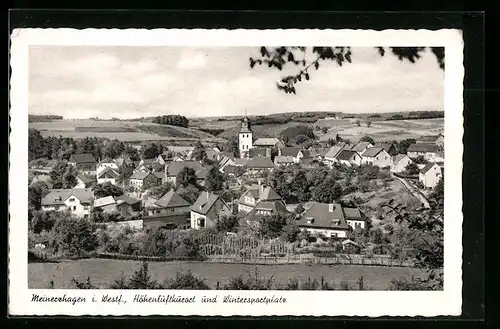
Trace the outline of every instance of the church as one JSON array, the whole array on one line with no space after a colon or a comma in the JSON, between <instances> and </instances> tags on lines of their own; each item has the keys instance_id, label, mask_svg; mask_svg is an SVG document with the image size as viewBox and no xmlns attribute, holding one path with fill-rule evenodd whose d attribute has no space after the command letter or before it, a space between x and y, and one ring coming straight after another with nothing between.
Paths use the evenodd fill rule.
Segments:
<instances>
[{"instance_id":1,"label":"church","mask_svg":"<svg viewBox=\"0 0 500 329\"><path fill-rule=\"evenodd\" d=\"M245 116L241 123L241 125L239 135L239 150L240 158L248 158L249 156L249 150L252 149L253 145L253 134L251 129L250 122L249 118Z\"/></svg>"},{"instance_id":2,"label":"church","mask_svg":"<svg viewBox=\"0 0 500 329\"><path fill-rule=\"evenodd\" d=\"M254 156L265 156L271 158L271 149L277 150L277 149L285 147L285 145L280 139L276 138L259 138L254 141L253 138L253 134L249 118L245 116L241 122L241 125L239 135L239 150L240 158L250 158Z\"/></svg>"}]
</instances>

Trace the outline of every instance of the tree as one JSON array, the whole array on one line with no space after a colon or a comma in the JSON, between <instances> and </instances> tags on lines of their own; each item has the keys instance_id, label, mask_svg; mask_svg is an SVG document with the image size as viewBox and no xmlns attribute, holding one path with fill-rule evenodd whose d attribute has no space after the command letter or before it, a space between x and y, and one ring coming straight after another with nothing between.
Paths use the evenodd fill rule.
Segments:
<instances>
[{"instance_id":1,"label":"tree","mask_svg":"<svg viewBox=\"0 0 500 329\"><path fill-rule=\"evenodd\" d=\"M116 140L108 142L104 146L102 152L104 157L114 159L118 157L125 151L125 147L123 143L117 140Z\"/></svg>"},{"instance_id":2,"label":"tree","mask_svg":"<svg viewBox=\"0 0 500 329\"><path fill-rule=\"evenodd\" d=\"M288 219L286 224L282 229L282 236L285 241L290 242L295 242L297 239L300 232L300 230L297 224L294 220L290 219Z\"/></svg>"},{"instance_id":3,"label":"tree","mask_svg":"<svg viewBox=\"0 0 500 329\"><path fill-rule=\"evenodd\" d=\"M407 150L411 144L415 144L417 140L413 139L406 139L399 142L397 148L399 153L404 154L408 153L407 152Z\"/></svg>"},{"instance_id":4,"label":"tree","mask_svg":"<svg viewBox=\"0 0 500 329\"><path fill-rule=\"evenodd\" d=\"M284 144L289 144L294 142L297 143L297 138L298 136L302 136L299 141L302 143L306 140L311 139L315 140L316 138L314 131L311 127L303 125L299 125L295 126L289 127L285 129L280 133L280 138L286 143Z\"/></svg>"},{"instance_id":5,"label":"tree","mask_svg":"<svg viewBox=\"0 0 500 329\"><path fill-rule=\"evenodd\" d=\"M128 156L129 156L132 161L139 161L140 159L140 155L137 149L133 147L129 146L124 150L124 154Z\"/></svg>"},{"instance_id":6,"label":"tree","mask_svg":"<svg viewBox=\"0 0 500 329\"><path fill-rule=\"evenodd\" d=\"M424 157L423 155L419 155L417 158L413 159L414 163L419 164L427 164L428 162Z\"/></svg>"},{"instance_id":7,"label":"tree","mask_svg":"<svg viewBox=\"0 0 500 329\"><path fill-rule=\"evenodd\" d=\"M37 182L28 187L28 206L34 210L38 210L41 209L41 199L45 196L48 191L48 188L45 182Z\"/></svg>"},{"instance_id":8,"label":"tree","mask_svg":"<svg viewBox=\"0 0 500 329\"><path fill-rule=\"evenodd\" d=\"M281 213L277 213L270 216L263 216L259 218L259 234L264 237L269 238L276 238L282 235L283 229L288 223L288 217Z\"/></svg>"},{"instance_id":9,"label":"tree","mask_svg":"<svg viewBox=\"0 0 500 329\"><path fill-rule=\"evenodd\" d=\"M69 188L73 188L77 183L76 177L77 175L77 171L74 167L70 165L65 161L58 161L52 169L50 175L53 185L53 189Z\"/></svg>"},{"instance_id":10,"label":"tree","mask_svg":"<svg viewBox=\"0 0 500 329\"><path fill-rule=\"evenodd\" d=\"M297 68L297 73L281 77L283 78L276 82L277 89L289 94L296 94L296 84L301 82L310 80L312 67L318 70L321 62L332 61L341 67L344 63L351 63L353 53L351 47L311 47L313 48L292 46L288 47L283 46L277 47L266 47L262 46L260 49L260 56L255 58L250 56L249 61L250 69L258 65L262 65L282 71L286 66L295 65ZM422 53L426 51L426 47L375 47L374 51L378 51L379 56L384 56L388 50L401 61L407 60L414 63L422 57ZM444 70L444 47L431 47L430 49L436 58L440 68ZM310 59L313 56L313 60L306 60L306 53Z\"/></svg>"},{"instance_id":11,"label":"tree","mask_svg":"<svg viewBox=\"0 0 500 329\"><path fill-rule=\"evenodd\" d=\"M162 150L161 149L156 143L149 143L142 149L143 157L146 159L150 159L158 157L158 155L160 155Z\"/></svg>"},{"instance_id":12,"label":"tree","mask_svg":"<svg viewBox=\"0 0 500 329\"><path fill-rule=\"evenodd\" d=\"M206 158L206 151L203 145L200 141L197 141L195 144L192 157L197 161L200 161Z\"/></svg>"},{"instance_id":13,"label":"tree","mask_svg":"<svg viewBox=\"0 0 500 329\"><path fill-rule=\"evenodd\" d=\"M178 126L186 128L188 127L189 121L186 117L179 115L164 115L162 116L158 116L153 119L153 123L161 124L165 124L169 125Z\"/></svg>"},{"instance_id":14,"label":"tree","mask_svg":"<svg viewBox=\"0 0 500 329\"><path fill-rule=\"evenodd\" d=\"M369 136L364 136L359 140L362 142L368 142L373 145L375 144L375 142L373 138Z\"/></svg>"},{"instance_id":15,"label":"tree","mask_svg":"<svg viewBox=\"0 0 500 329\"><path fill-rule=\"evenodd\" d=\"M216 223L216 227L217 231L222 232L236 232L238 228L239 224L239 219L237 216L231 215L233 216L225 216L220 218Z\"/></svg>"},{"instance_id":16,"label":"tree","mask_svg":"<svg viewBox=\"0 0 500 329\"><path fill-rule=\"evenodd\" d=\"M195 172L193 168L187 167L185 167L177 174L176 179L176 183L177 187L187 187L188 185L197 186L197 177Z\"/></svg>"},{"instance_id":17,"label":"tree","mask_svg":"<svg viewBox=\"0 0 500 329\"><path fill-rule=\"evenodd\" d=\"M220 172L216 166L211 166L207 174L206 179L206 187L208 191L212 192L221 191L223 187L224 183L224 177L222 173Z\"/></svg>"},{"instance_id":18,"label":"tree","mask_svg":"<svg viewBox=\"0 0 500 329\"><path fill-rule=\"evenodd\" d=\"M419 174L419 168L417 164L413 162L410 162L405 168L406 173L409 175L414 175Z\"/></svg>"},{"instance_id":19,"label":"tree","mask_svg":"<svg viewBox=\"0 0 500 329\"><path fill-rule=\"evenodd\" d=\"M78 172L75 167L71 166L67 166L62 178L63 188L68 189L70 189L74 187L78 184L77 178Z\"/></svg>"},{"instance_id":20,"label":"tree","mask_svg":"<svg viewBox=\"0 0 500 329\"><path fill-rule=\"evenodd\" d=\"M355 122L355 123L357 127L361 127L361 122L358 118Z\"/></svg>"},{"instance_id":21,"label":"tree","mask_svg":"<svg viewBox=\"0 0 500 329\"><path fill-rule=\"evenodd\" d=\"M328 132L328 127L322 127L321 130L323 134L329 133Z\"/></svg>"},{"instance_id":22,"label":"tree","mask_svg":"<svg viewBox=\"0 0 500 329\"><path fill-rule=\"evenodd\" d=\"M366 124L367 127L371 127L372 123L371 121L367 121Z\"/></svg>"},{"instance_id":23,"label":"tree","mask_svg":"<svg viewBox=\"0 0 500 329\"><path fill-rule=\"evenodd\" d=\"M183 198L187 201L192 204L196 201L200 194L200 191L198 187L194 185L189 184L189 185L179 187L176 192Z\"/></svg>"},{"instance_id":24,"label":"tree","mask_svg":"<svg viewBox=\"0 0 500 329\"><path fill-rule=\"evenodd\" d=\"M294 176L290 184L291 194L296 197L299 202L304 202L308 201L310 197L309 188L309 184L304 170L298 170Z\"/></svg>"},{"instance_id":25,"label":"tree","mask_svg":"<svg viewBox=\"0 0 500 329\"><path fill-rule=\"evenodd\" d=\"M330 137L327 141L328 146L333 146L337 143L336 140L335 140L331 138Z\"/></svg>"},{"instance_id":26,"label":"tree","mask_svg":"<svg viewBox=\"0 0 500 329\"><path fill-rule=\"evenodd\" d=\"M93 223L83 218L74 219L71 214L65 213L65 217L61 217L57 219L54 225L54 240L58 251L65 254L81 256L91 251L94 251L97 246L97 242L96 229Z\"/></svg>"},{"instance_id":27,"label":"tree","mask_svg":"<svg viewBox=\"0 0 500 329\"><path fill-rule=\"evenodd\" d=\"M112 184L108 182L104 182L106 183L98 184L96 185L94 191L94 196L97 198L102 198L107 196L111 196L115 197L123 195L123 190L119 187Z\"/></svg>"},{"instance_id":28,"label":"tree","mask_svg":"<svg viewBox=\"0 0 500 329\"><path fill-rule=\"evenodd\" d=\"M268 175L267 180L267 184L273 188L284 200L288 200L291 194L290 187L286 179L286 174L284 170L285 169L279 168L275 170L274 170Z\"/></svg>"},{"instance_id":29,"label":"tree","mask_svg":"<svg viewBox=\"0 0 500 329\"><path fill-rule=\"evenodd\" d=\"M154 196L159 198L175 187L173 183L169 182L165 182L164 184L158 186L152 187L149 191L149 195Z\"/></svg>"},{"instance_id":30,"label":"tree","mask_svg":"<svg viewBox=\"0 0 500 329\"><path fill-rule=\"evenodd\" d=\"M332 203L338 200L342 195L342 187L331 177L329 177L320 184L315 187L313 191L312 196L313 200L323 203Z\"/></svg>"},{"instance_id":31,"label":"tree","mask_svg":"<svg viewBox=\"0 0 500 329\"><path fill-rule=\"evenodd\" d=\"M432 192L429 196L429 198L436 202L438 207L443 207L444 205L444 176L441 176L441 177L437 184L434 188Z\"/></svg>"},{"instance_id":32,"label":"tree","mask_svg":"<svg viewBox=\"0 0 500 329\"><path fill-rule=\"evenodd\" d=\"M225 144L223 148L225 151L230 153L234 155L233 156L237 157L241 156L239 154L239 143L237 138L235 137L231 137Z\"/></svg>"},{"instance_id":33,"label":"tree","mask_svg":"<svg viewBox=\"0 0 500 329\"><path fill-rule=\"evenodd\" d=\"M33 129L29 129L28 140L28 160L30 160L47 156L47 145L45 142L45 140L41 134L40 131Z\"/></svg>"},{"instance_id":34,"label":"tree","mask_svg":"<svg viewBox=\"0 0 500 329\"><path fill-rule=\"evenodd\" d=\"M303 213L304 211L304 206L303 208L302 204L298 204L296 208L294 209L294 213L298 215Z\"/></svg>"},{"instance_id":35,"label":"tree","mask_svg":"<svg viewBox=\"0 0 500 329\"><path fill-rule=\"evenodd\" d=\"M140 269L134 272L134 273L130 279L128 285L128 289L154 289L158 287L157 281L152 280L149 274L148 262L143 262Z\"/></svg>"}]
</instances>

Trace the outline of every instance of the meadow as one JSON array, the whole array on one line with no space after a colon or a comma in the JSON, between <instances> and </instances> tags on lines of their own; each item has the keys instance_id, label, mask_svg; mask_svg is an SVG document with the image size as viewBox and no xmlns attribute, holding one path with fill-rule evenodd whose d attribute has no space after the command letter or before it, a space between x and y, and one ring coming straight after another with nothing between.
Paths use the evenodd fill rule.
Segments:
<instances>
[{"instance_id":1,"label":"meadow","mask_svg":"<svg viewBox=\"0 0 500 329\"><path fill-rule=\"evenodd\" d=\"M165 278L174 277L177 271L190 271L196 276L203 279L211 288L215 288L218 281L222 287L230 278L240 276L244 277L255 276L256 270L260 278L268 278L272 277L275 282L287 283L291 277L301 280L319 280L323 277L325 281L339 286L342 281L354 287L359 277L363 276L365 288L372 290L388 290L393 279L400 278L410 279L412 275L416 277L422 276L424 272L418 269L405 267L395 267L348 265L301 264L285 265L249 265L203 262L173 261L171 262L149 262L149 273L152 279L162 282ZM28 263L28 288L33 289L43 289L49 287L49 283L52 279L55 289L70 289L75 287L71 282L73 278L82 281L90 277L91 282L101 288L106 288L123 275L128 278L140 267L141 262L137 261L102 259L81 259L83 260L62 261L58 263Z\"/></svg>"}]
</instances>

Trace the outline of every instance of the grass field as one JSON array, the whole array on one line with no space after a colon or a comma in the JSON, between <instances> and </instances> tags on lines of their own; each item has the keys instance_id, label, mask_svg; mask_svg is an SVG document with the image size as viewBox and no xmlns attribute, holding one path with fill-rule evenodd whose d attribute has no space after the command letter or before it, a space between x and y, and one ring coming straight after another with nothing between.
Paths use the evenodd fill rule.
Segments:
<instances>
[{"instance_id":1,"label":"grass field","mask_svg":"<svg viewBox=\"0 0 500 329\"><path fill-rule=\"evenodd\" d=\"M112 139L117 139L123 141L167 140L200 140L217 142L222 140L208 133L200 131L196 129L156 124L150 122L130 121L94 120L86 119L84 120L60 120L48 122L30 122L28 127L40 130L43 136L59 136L76 138L93 137L106 137Z\"/></svg>"},{"instance_id":2,"label":"grass field","mask_svg":"<svg viewBox=\"0 0 500 329\"><path fill-rule=\"evenodd\" d=\"M417 277L422 275L422 271L415 268L370 266L306 264L295 265L249 265L196 262L150 262L149 267L151 278L160 282L169 277L173 277L177 271L184 271L191 270L194 275L204 279L207 284L214 288L218 280L222 287L230 278L240 275L254 275L256 267L260 277L268 278L272 276L275 282L287 283L290 277L296 277L300 280L315 279L319 280L324 277L325 282L334 283L337 287L341 282L348 282L351 286L355 285L360 276L364 276L364 283L366 288L374 290L387 290L392 279L405 277L409 278L413 275ZM94 284L102 288L106 288L123 274L128 277L140 267L141 263L137 261L111 260L104 259L87 259L74 261L63 261L59 263L28 263L28 288L33 289L39 289L48 288L49 282L53 280L55 288L64 289L76 288L71 283L72 278L86 280L88 276Z\"/></svg>"}]
</instances>

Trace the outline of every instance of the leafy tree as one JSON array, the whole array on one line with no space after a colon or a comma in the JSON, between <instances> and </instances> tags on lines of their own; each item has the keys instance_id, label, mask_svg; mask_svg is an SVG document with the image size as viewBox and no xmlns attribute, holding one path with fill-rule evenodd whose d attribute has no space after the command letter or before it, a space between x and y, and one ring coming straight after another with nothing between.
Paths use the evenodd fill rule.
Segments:
<instances>
[{"instance_id":1,"label":"leafy tree","mask_svg":"<svg viewBox=\"0 0 500 329\"><path fill-rule=\"evenodd\" d=\"M304 202L308 201L310 197L309 188L309 184L304 170L298 170L294 176L290 184L291 194L296 197L299 202Z\"/></svg>"},{"instance_id":2,"label":"leafy tree","mask_svg":"<svg viewBox=\"0 0 500 329\"><path fill-rule=\"evenodd\" d=\"M328 132L328 127L322 127L321 130L323 134L329 133Z\"/></svg>"},{"instance_id":3,"label":"leafy tree","mask_svg":"<svg viewBox=\"0 0 500 329\"><path fill-rule=\"evenodd\" d=\"M397 148L399 153L404 154L408 153L407 152L407 150L411 144L415 144L417 140L413 139L406 139L401 141L400 141Z\"/></svg>"},{"instance_id":4,"label":"leafy tree","mask_svg":"<svg viewBox=\"0 0 500 329\"><path fill-rule=\"evenodd\" d=\"M302 204L298 204L296 208L294 209L294 213L297 214L302 214L304 211L305 210Z\"/></svg>"},{"instance_id":5,"label":"leafy tree","mask_svg":"<svg viewBox=\"0 0 500 329\"><path fill-rule=\"evenodd\" d=\"M68 213L60 213L66 216L57 218L53 228L54 236L54 241L56 245L57 251L61 252L68 255L72 255L81 256L88 252L94 251L97 246L96 228L93 223L86 219L80 218L76 219Z\"/></svg>"},{"instance_id":6,"label":"leafy tree","mask_svg":"<svg viewBox=\"0 0 500 329\"><path fill-rule=\"evenodd\" d=\"M145 289L154 289L158 287L157 281L151 279L149 272L148 262L143 262L139 270L135 271L129 281L128 286L129 289L138 289L136 290Z\"/></svg>"},{"instance_id":7,"label":"leafy tree","mask_svg":"<svg viewBox=\"0 0 500 329\"><path fill-rule=\"evenodd\" d=\"M300 138L302 144L305 140L311 139L315 140L317 138L316 137L312 128L308 126L302 125L299 125L295 126L289 127L285 129L280 133L280 137L285 143L286 144L293 143L293 142L297 143L297 137L303 135L301 136L306 136Z\"/></svg>"},{"instance_id":8,"label":"leafy tree","mask_svg":"<svg viewBox=\"0 0 500 329\"><path fill-rule=\"evenodd\" d=\"M203 144L199 141L198 140L195 144L192 156L196 161L200 161L206 158L207 157L205 148L204 148Z\"/></svg>"},{"instance_id":9,"label":"leafy tree","mask_svg":"<svg viewBox=\"0 0 500 329\"><path fill-rule=\"evenodd\" d=\"M294 220L288 219L286 224L282 229L282 236L285 240L289 242L293 242L297 241L298 236L300 232L300 230L297 224Z\"/></svg>"},{"instance_id":10,"label":"leafy tree","mask_svg":"<svg viewBox=\"0 0 500 329\"><path fill-rule=\"evenodd\" d=\"M375 142L373 138L369 136L364 136L359 140L362 142L368 142L373 145L375 144Z\"/></svg>"},{"instance_id":11,"label":"leafy tree","mask_svg":"<svg viewBox=\"0 0 500 329\"><path fill-rule=\"evenodd\" d=\"M224 177L222 173L220 172L216 166L211 166L207 174L206 179L206 187L208 191L212 192L221 191L223 187L224 183Z\"/></svg>"},{"instance_id":12,"label":"leafy tree","mask_svg":"<svg viewBox=\"0 0 500 329\"><path fill-rule=\"evenodd\" d=\"M94 189L94 195L96 198L100 198L108 196L112 196L115 197L123 195L123 190L119 187L107 182L101 184L97 184Z\"/></svg>"},{"instance_id":13,"label":"leafy tree","mask_svg":"<svg viewBox=\"0 0 500 329\"><path fill-rule=\"evenodd\" d=\"M175 278L170 278L165 281L162 285L162 289L166 289L177 290L181 289L186 290L210 290L209 286L203 280L198 278L190 271L184 272L176 272Z\"/></svg>"},{"instance_id":14,"label":"leafy tree","mask_svg":"<svg viewBox=\"0 0 500 329\"><path fill-rule=\"evenodd\" d=\"M270 173L267 178L267 184L273 188L284 200L289 200L287 199L291 196L290 186L287 182L287 175L284 170L285 169L279 168Z\"/></svg>"},{"instance_id":15,"label":"leafy tree","mask_svg":"<svg viewBox=\"0 0 500 329\"><path fill-rule=\"evenodd\" d=\"M181 186L177 189L177 193L187 201L191 203L192 204L196 201L200 194L200 191L198 187L194 185L189 184L185 186Z\"/></svg>"},{"instance_id":16,"label":"leafy tree","mask_svg":"<svg viewBox=\"0 0 500 329\"><path fill-rule=\"evenodd\" d=\"M327 141L328 146L333 146L337 143L336 140L335 140L331 138L330 137Z\"/></svg>"},{"instance_id":17,"label":"leafy tree","mask_svg":"<svg viewBox=\"0 0 500 329\"><path fill-rule=\"evenodd\" d=\"M161 197L169 191L175 187L173 183L169 182L167 182L163 184L158 186L152 187L149 192L150 195L153 196L160 198Z\"/></svg>"},{"instance_id":18,"label":"leafy tree","mask_svg":"<svg viewBox=\"0 0 500 329\"><path fill-rule=\"evenodd\" d=\"M361 122L358 118L355 122L355 123L357 127L361 127Z\"/></svg>"},{"instance_id":19,"label":"leafy tree","mask_svg":"<svg viewBox=\"0 0 500 329\"><path fill-rule=\"evenodd\" d=\"M284 227L288 224L288 217L281 213L277 213L270 216L263 216L259 218L259 234L264 237L269 238L276 238L282 235Z\"/></svg>"},{"instance_id":20,"label":"leafy tree","mask_svg":"<svg viewBox=\"0 0 500 329\"><path fill-rule=\"evenodd\" d=\"M116 140L108 142L104 146L102 152L104 157L114 159L118 157L125 151L125 147L123 143L117 140Z\"/></svg>"},{"instance_id":21,"label":"leafy tree","mask_svg":"<svg viewBox=\"0 0 500 329\"><path fill-rule=\"evenodd\" d=\"M234 155L233 156L237 157L241 156L239 154L239 146L238 139L235 137L233 137L229 139L228 140L224 145L223 148L225 151L230 153Z\"/></svg>"},{"instance_id":22,"label":"leafy tree","mask_svg":"<svg viewBox=\"0 0 500 329\"><path fill-rule=\"evenodd\" d=\"M372 123L371 121L367 121L366 124L367 127L371 127Z\"/></svg>"},{"instance_id":23,"label":"leafy tree","mask_svg":"<svg viewBox=\"0 0 500 329\"><path fill-rule=\"evenodd\" d=\"M153 123L162 124L164 124L176 126L187 128L189 123L189 121L186 117L179 115L164 115L162 116L158 116L153 119Z\"/></svg>"},{"instance_id":24,"label":"leafy tree","mask_svg":"<svg viewBox=\"0 0 500 329\"><path fill-rule=\"evenodd\" d=\"M237 216L231 215L233 216L226 216L222 217L217 221L216 226L217 231L222 232L236 232L238 228L239 224L239 219Z\"/></svg>"},{"instance_id":25,"label":"leafy tree","mask_svg":"<svg viewBox=\"0 0 500 329\"><path fill-rule=\"evenodd\" d=\"M409 175L415 175L419 173L419 169L417 164L413 162L410 162L405 168L406 173Z\"/></svg>"},{"instance_id":26,"label":"leafy tree","mask_svg":"<svg viewBox=\"0 0 500 329\"><path fill-rule=\"evenodd\" d=\"M277 47L263 47L260 47L260 57L250 57L250 68L254 68L257 65L282 70L286 67L295 65L297 68L297 73L282 77L276 84L278 89L288 94L296 94L296 84L301 82L310 80L312 67L318 70L320 67L320 63L327 61L333 61L339 66L352 62L352 57L353 53L351 47L314 47L310 50L306 47L295 46L287 47L283 46ZM376 51L383 57L388 50L401 61L407 60L414 63L421 58L426 49L425 47L391 47L387 48L381 47L375 47ZM444 47L431 47L430 50L436 57L440 68L444 70ZM310 52L313 54L313 59L306 60L306 54Z\"/></svg>"},{"instance_id":27,"label":"leafy tree","mask_svg":"<svg viewBox=\"0 0 500 329\"><path fill-rule=\"evenodd\" d=\"M188 185L197 186L197 177L195 172L193 168L187 167L185 167L177 174L176 179L176 184L178 188L181 187L187 187Z\"/></svg>"},{"instance_id":28,"label":"leafy tree","mask_svg":"<svg viewBox=\"0 0 500 329\"><path fill-rule=\"evenodd\" d=\"M444 205L444 176L441 176L441 177L437 184L434 188L432 192L429 196L429 198L436 202L437 206L439 207L443 207Z\"/></svg>"},{"instance_id":29,"label":"leafy tree","mask_svg":"<svg viewBox=\"0 0 500 329\"><path fill-rule=\"evenodd\" d=\"M161 148L158 144L154 143L149 143L142 149L143 157L146 159L150 159L158 157L161 153L162 152Z\"/></svg>"},{"instance_id":30,"label":"leafy tree","mask_svg":"<svg viewBox=\"0 0 500 329\"><path fill-rule=\"evenodd\" d=\"M68 189L75 187L78 183L76 176L77 177L78 172L75 167L71 166L67 166L66 170L64 173L62 178L63 188Z\"/></svg>"},{"instance_id":31,"label":"leafy tree","mask_svg":"<svg viewBox=\"0 0 500 329\"><path fill-rule=\"evenodd\" d=\"M45 196L48 191L48 187L47 186L44 182L36 182L35 184L31 185L28 189L28 206L33 209L37 210L41 209L41 199Z\"/></svg>"},{"instance_id":32,"label":"leafy tree","mask_svg":"<svg viewBox=\"0 0 500 329\"><path fill-rule=\"evenodd\" d=\"M74 187L77 183L76 176L78 171L74 167L70 165L65 161L58 161L50 173L50 175L53 185L54 189L66 188L70 188Z\"/></svg>"},{"instance_id":33,"label":"leafy tree","mask_svg":"<svg viewBox=\"0 0 500 329\"><path fill-rule=\"evenodd\" d=\"M425 156L419 155L417 158L413 159L413 162L417 164L426 164L429 162L423 157Z\"/></svg>"},{"instance_id":34,"label":"leafy tree","mask_svg":"<svg viewBox=\"0 0 500 329\"><path fill-rule=\"evenodd\" d=\"M29 129L28 140L28 160L30 160L43 157L48 155L47 152L47 145L44 138L43 137L40 132L40 131L33 129Z\"/></svg>"},{"instance_id":35,"label":"leafy tree","mask_svg":"<svg viewBox=\"0 0 500 329\"><path fill-rule=\"evenodd\" d=\"M132 161L138 161L140 160L140 156L139 152L136 148L129 146L124 150L124 154L128 156L129 156Z\"/></svg>"},{"instance_id":36,"label":"leafy tree","mask_svg":"<svg viewBox=\"0 0 500 329\"><path fill-rule=\"evenodd\" d=\"M330 177L324 180L321 184L317 185L313 190L312 196L315 201L323 203L332 203L338 200L342 195L342 187L336 182L334 178Z\"/></svg>"}]
</instances>

